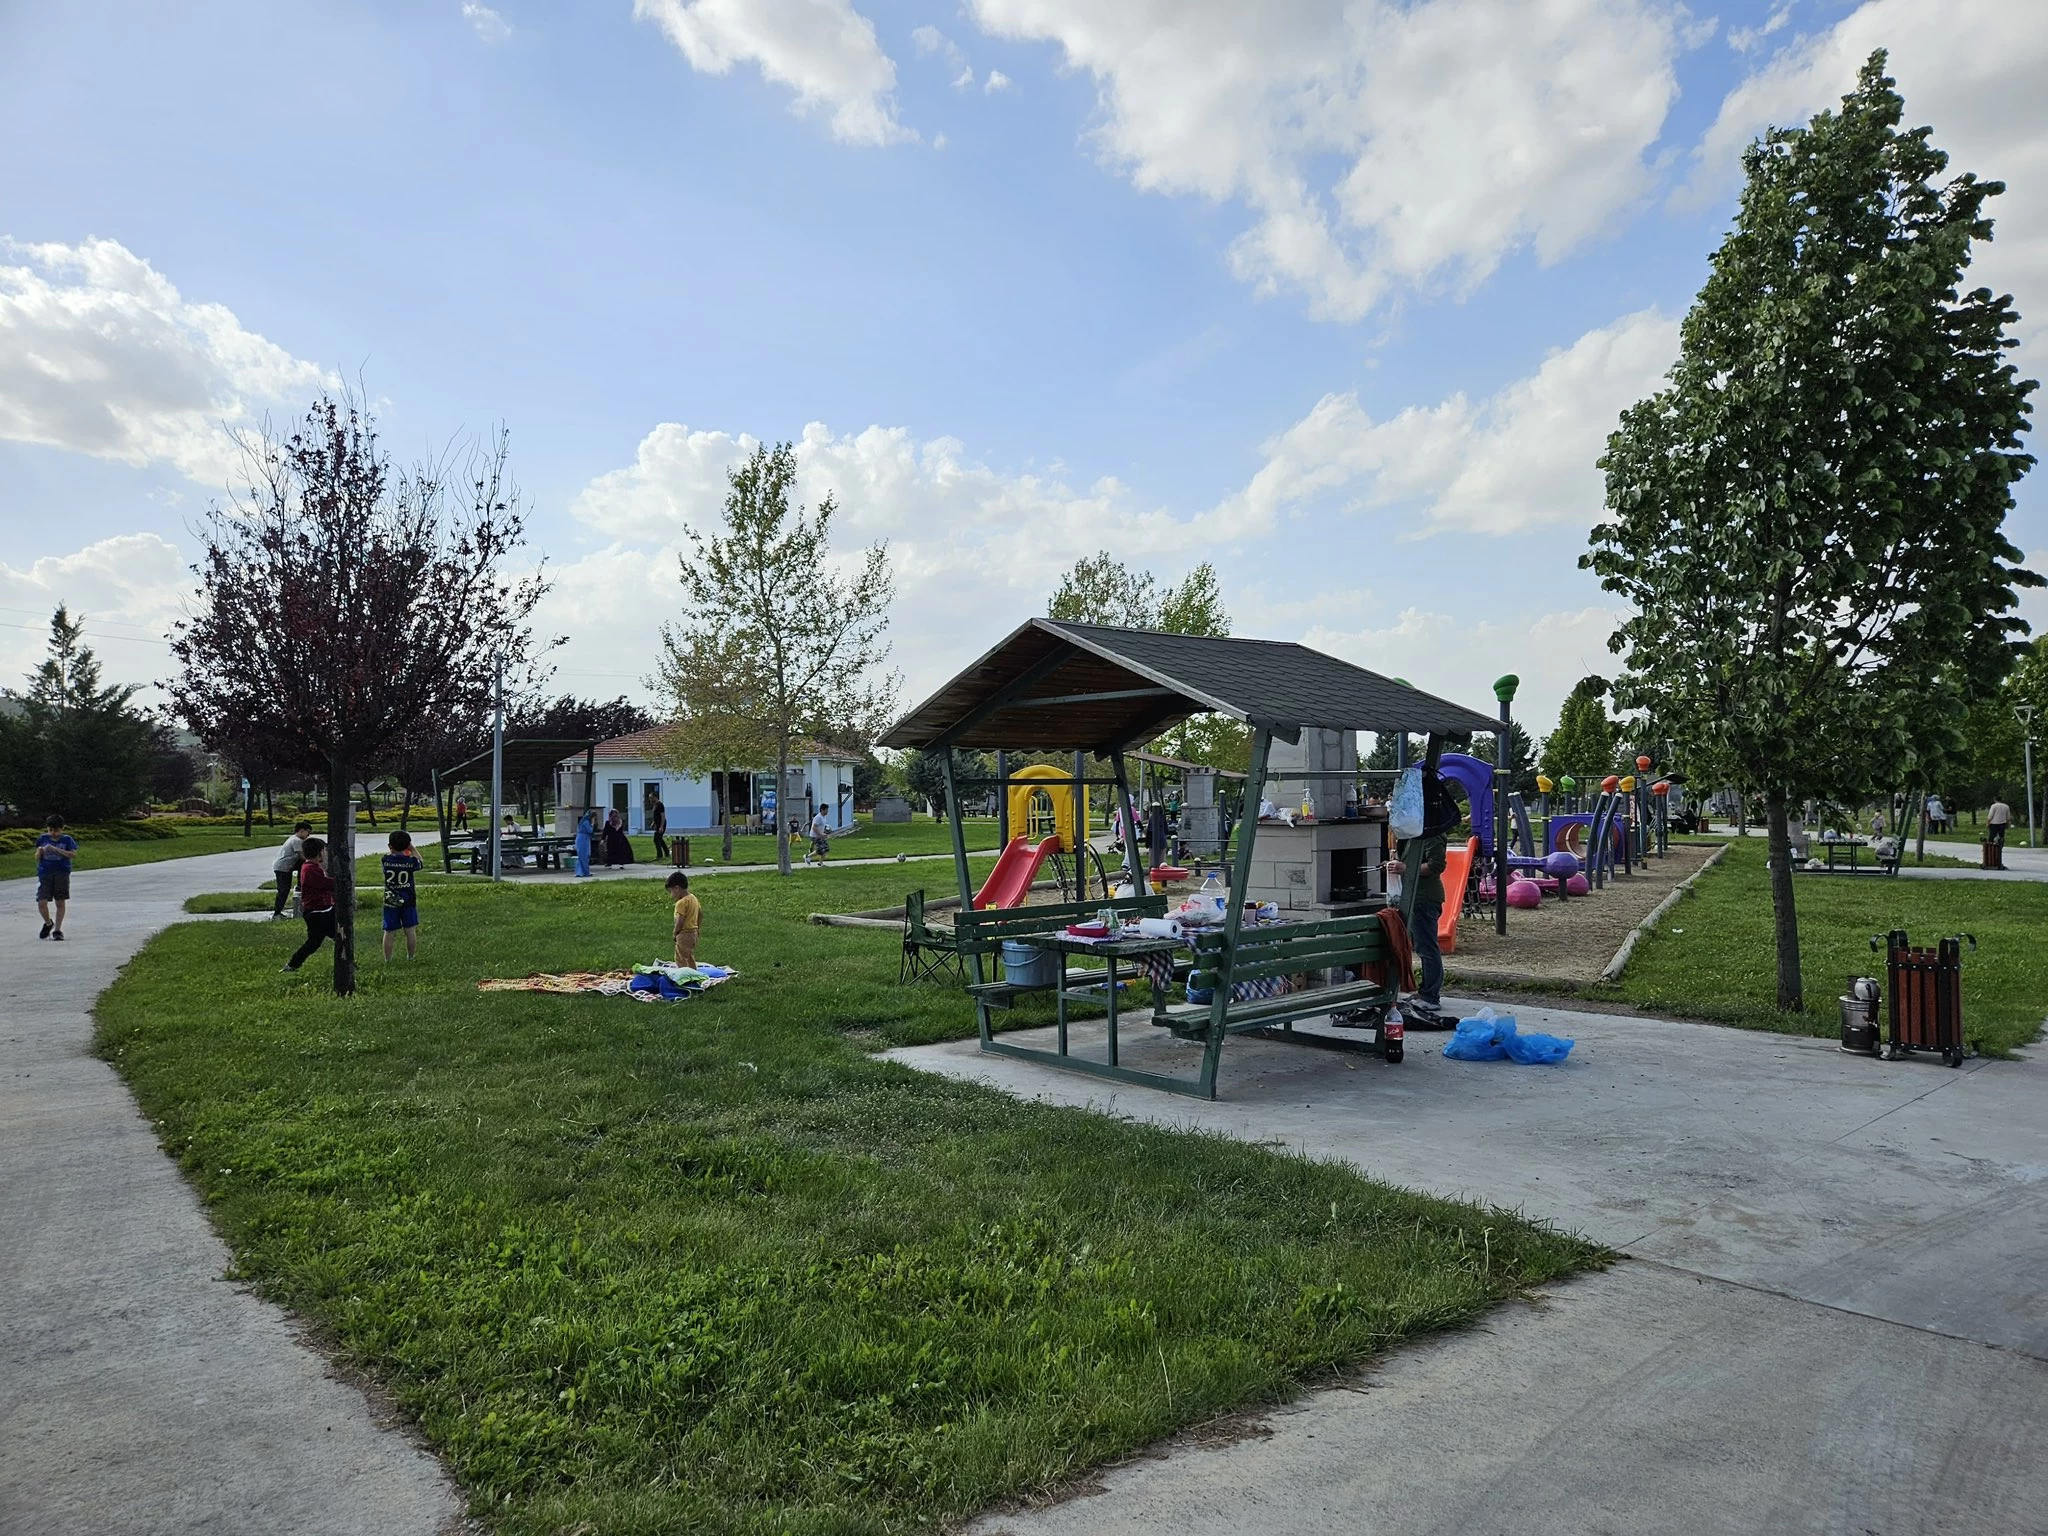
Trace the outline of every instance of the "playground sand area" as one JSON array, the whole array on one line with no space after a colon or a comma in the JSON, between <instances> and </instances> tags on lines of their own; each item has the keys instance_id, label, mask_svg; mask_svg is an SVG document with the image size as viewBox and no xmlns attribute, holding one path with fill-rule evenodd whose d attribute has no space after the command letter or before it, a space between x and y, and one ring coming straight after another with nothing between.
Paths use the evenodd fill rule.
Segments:
<instances>
[{"instance_id":1,"label":"playground sand area","mask_svg":"<svg viewBox=\"0 0 2048 1536\"><path fill-rule=\"evenodd\" d=\"M1603 889L1564 901L1547 898L1537 910L1509 910L1507 935L1496 934L1491 910L1460 918L1456 950L1444 959L1451 980L1508 982L1555 981L1578 985L1597 981L1624 939L1676 886L1704 866L1715 850L1708 846L1672 845L1667 855L1637 866L1632 874L1615 874ZM1684 907L1679 907L1663 921L1684 925Z\"/></svg>"}]
</instances>

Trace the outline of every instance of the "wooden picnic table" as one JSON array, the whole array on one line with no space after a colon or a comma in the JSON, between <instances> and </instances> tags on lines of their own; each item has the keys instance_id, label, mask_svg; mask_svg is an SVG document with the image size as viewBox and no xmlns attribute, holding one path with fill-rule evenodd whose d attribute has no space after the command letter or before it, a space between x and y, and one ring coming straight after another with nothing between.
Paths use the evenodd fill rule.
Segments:
<instances>
[{"instance_id":1,"label":"wooden picnic table","mask_svg":"<svg viewBox=\"0 0 2048 1536\"><path fill-rule=\"evenodd\" d=\"M1170 955L1184 945L1175 938L1144 936L1126 932L1120 936L1092 939L1075 936L1062 930L1017 936L1014 941L1057 956L1059 973L1054 989L1059 1052L1067 1052L1068 1001L1106 1005L1107 1059L1112 1066L1118 1062L1119 961L1141 961L1148 957ZM1082 972L1085 982L1077 985L1070 978L1069 959L1077 954L1099 957L1105 962L1104 970ZM1162 1017L1167 1003L1167 989L1155 983L1152 994L1154 1022ZM1099 1000L1095 988L1102 987L1107 995Z\"/></svg>"}]
</instances>

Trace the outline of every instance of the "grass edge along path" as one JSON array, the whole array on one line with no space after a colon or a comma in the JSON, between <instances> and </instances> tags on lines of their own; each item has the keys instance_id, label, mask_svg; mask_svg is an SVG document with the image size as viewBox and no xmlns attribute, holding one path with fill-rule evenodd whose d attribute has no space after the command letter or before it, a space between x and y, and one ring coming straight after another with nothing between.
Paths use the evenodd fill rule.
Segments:
<instances>
[{"instance_id":1,"label":"grass edge along path","mask_svg":"<svg viewBox=\"0 0 2048 1536\"><path fill-rule=\"evenodd\" d=\"M275 974L296 925L183 923L155 939L99 1001L98 1048L127 1080L234 1251L238 1275L306 1318L389 1390L461 1478L476 1513L510 1536L567 1530L858 1533L927 1530L1009 1496L1030 1495L1232 1409L1276 1402L1401 1343L1470 1322L1504 1299L1607 1258L1598 1248L1501 1211L1393 1190L1337 1165L1012 1097L875 1058L874 1043L964 1034L971 1019L957 990L896 987L892 936L803 924L826 879L839 906L874 906L901 894L898 872L847 868L795 882L741 874L706 883L705 958L739 966L741 979L688 1005L474 992L478 976L620 963L658 953L667 909L641 884L424 891L421 960L366 964L358 997L332 999L317 960L300 979Z\"/></svg>"},{"instance_id":2,"label":"grass edge along path","mask_svg":"<svg viewBox=\"0 0 2048 1536\"><path fill-rule=\"evenodd\" d=\"M1649 1012L1777 1033L1828 1037L1841 1027L1836 1001L1851 975L1884 976L1884 956L1869 949L1870 937L1903 927L1917 945L1962 932L1975 933L1980 948L1962 954L1965 1037L1979 1042L1986 1054L2003 1056L2039 1039L2048 1008L2048 949L2039 938L2048 928L2048 883L1958 880L1918 881L1869 876L1801 874L1796 885L1806 1010L1785 1014L1775 1007L1775 953L1765 847L1760 839L1731 840L1727 852L1637 944L1618 982L1587 985L1578 994L1590 999L1625 1002Z\"/></svg>"}]
</instances>

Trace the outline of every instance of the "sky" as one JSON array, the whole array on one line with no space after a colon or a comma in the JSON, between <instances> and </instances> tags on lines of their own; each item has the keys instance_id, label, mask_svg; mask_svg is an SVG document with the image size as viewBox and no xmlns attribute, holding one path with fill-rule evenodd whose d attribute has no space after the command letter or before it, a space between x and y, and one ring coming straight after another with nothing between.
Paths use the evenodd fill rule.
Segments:
<instances>
[{"instance_id":1,"label":"sky","mask_svg":"<svg viewBox=\"0 0 2048 1536\"><path fill-rule=\"evenodd\" d=\"M1045 604L1064 568L1101 548L1168 581L1213 561L1237 633L1302 641L1488 711L1495 676L1523 678L1517 714L1541 735L1577 677L1612 670L1613 601L1576 563L1602 507L1597 458L1620 410L1657 387L1733 207L1744 146L1835 101L1875 46L1953 166L2008 183L1975 271L2020 307L2023 370L2041 374L2048 277L2048 5L2028 0L1816 0L1685 6L1654 0L932 0L405 0L292 4L0 0L0 684L35 664L56 602L83 613L111 678L145 685L169 674L166 633L190 599L195 522L234 482L234 431L293 418L322 388L359 387L401 461L504 428L550 592L540 615L563 692L644 698L688 529L716 526L729 465L759 441L794 441L806 499L837 498L834 560L887 540L898 580L891 632L906 708ZM2048 494L2024 481L2010 537L2048 571Z\"/></svg>"}]
</instances>

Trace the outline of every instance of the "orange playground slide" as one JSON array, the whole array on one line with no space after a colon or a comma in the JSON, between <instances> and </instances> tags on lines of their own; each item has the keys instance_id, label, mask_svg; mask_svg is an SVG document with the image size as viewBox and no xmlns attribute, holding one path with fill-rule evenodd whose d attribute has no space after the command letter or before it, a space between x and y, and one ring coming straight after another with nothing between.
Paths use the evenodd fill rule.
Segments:
<instances>
[{"instance_id":1,"label":"orange playground slide","mask_svg":"<svg viewBox=\"0 0 2048 1536\"><path fill-rule=\"evenodd\" d=\"M1443 880L1445 899L1439 921L1439 948L1443 954L1454 953L1456 945L1456 927L1467 884L1480 851L1479 839L1472 836L1464 847L1447 849Z\"/></svg>"},{"instance_id":2,"label":"orange playground slide","mask_svg":"<svg viewBox=\"0 0 2048 1536\"><path fill-rule=\"evenodd\" d=\"M1034 846L1023 836L1013 838L1003 851L974 900L973 910L1007 909L1022 906L1044 860L1062 849L1061 837L1054 835Z\"/></svg>"}]
</instances>

